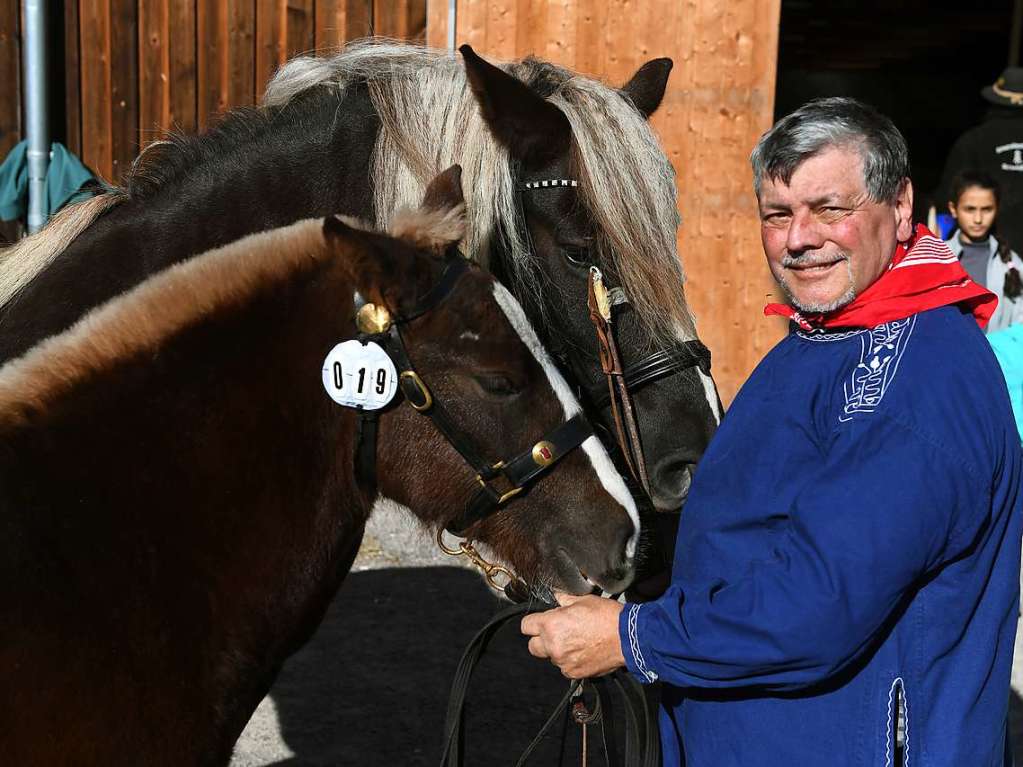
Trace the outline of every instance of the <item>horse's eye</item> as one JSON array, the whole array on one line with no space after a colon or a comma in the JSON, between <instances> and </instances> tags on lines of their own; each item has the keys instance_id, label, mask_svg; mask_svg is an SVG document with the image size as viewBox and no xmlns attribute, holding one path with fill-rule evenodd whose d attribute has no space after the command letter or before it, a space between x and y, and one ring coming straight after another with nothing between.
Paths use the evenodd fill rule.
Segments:
<instances>
[{"instance_id":1,"label":"horse's eye","mask_svg":"<svg viewBox=\"0 0 1023 767\"><path fill-rule=\"evenodd\" d=\"M579 246L562 246L562 252L566 260L573 266L580 268L589 268L592 262L587 248Z\"/></svg>"},{"instance_id":2,"label":"horse's eye","mask_svg":"<svg viewBox=\"0 0 1023 767\"><path fill-rule=\"evenodd\" d=\"M493 396L506 397L515 396L521 392L521 387L505 375L498 374L479 374L474 376L475 381L485 393Z\"/></svg>"}]
</instances>

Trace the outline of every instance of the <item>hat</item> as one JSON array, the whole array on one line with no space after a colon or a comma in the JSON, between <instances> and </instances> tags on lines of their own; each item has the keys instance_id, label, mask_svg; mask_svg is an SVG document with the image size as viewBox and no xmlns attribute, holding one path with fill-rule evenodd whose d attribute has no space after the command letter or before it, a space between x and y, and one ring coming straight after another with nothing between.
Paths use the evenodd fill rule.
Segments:
<instances>
[{"instance_id":1,"label":"hat","mask_svg":"<svg viewBox=\"0 0 1023 767\"><path fill-rule=\"evenodd\" d=\"M992 103L999 105L1018 107L1023 107L1023 67L1008 67L1001 75L995 83L982 89L981 94L983 98Z\"/></svg>"}]
</instances>

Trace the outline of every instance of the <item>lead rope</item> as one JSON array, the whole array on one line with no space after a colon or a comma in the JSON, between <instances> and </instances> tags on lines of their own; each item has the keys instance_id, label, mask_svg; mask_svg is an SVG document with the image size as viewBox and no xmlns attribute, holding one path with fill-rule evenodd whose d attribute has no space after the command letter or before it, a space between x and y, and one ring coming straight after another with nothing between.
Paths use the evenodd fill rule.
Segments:
<instances>
[{"instance_id":1,"label":"lead rope","mask_svg":"<svg viewBox=\"0 0 1023 767\"><path fill-rule=\"evenodd\" d=\"M623 767L660 767L660 744L655 720L651 719L645 693L639 682L628 673L620 669L606 676L585 680L594 690L596 697L592 712L583 706L571 708L573 720L582 725L600 722L605 741L605 754L610 767L618 765L611 715L612 707L609 688L614 686L622 700L625 713L625 745ZM498 630L509 623L527 614L544 611L554 606L546 603L525 602L502 609L475 635L463 653L455 673L447 706L441 767L464 767L464 738L465 702L471 677L480 659ZM534 751L560 716L569 712L569 703L582 691L584 680L572 680L569 687L539 731L516 762L516 767L523 767ZM607 742L606 728L611 729L611 743Z\"/></svg>"},{"instance_id":2,"label":"lead rope","mask_svg":"<svg viewBox=\"0 0 1023 767\"><path fill-rule=\"evenodd\" d=\"M633 406L624 378L624 373L614 336L612 325L611 299L598 268L591 265L587 300L590 317L596 332L602 369L607 379L611 406L616 428L618 441L631 474L649 496L650 488Z\"/></svg>"}]
</instances>

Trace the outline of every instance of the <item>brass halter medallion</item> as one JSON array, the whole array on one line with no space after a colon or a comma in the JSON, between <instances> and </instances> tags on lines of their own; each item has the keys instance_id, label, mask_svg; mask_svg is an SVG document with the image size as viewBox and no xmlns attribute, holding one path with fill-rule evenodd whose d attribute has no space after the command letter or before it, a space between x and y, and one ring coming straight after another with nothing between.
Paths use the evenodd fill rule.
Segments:
<instances>
[{"instance_id":1,"label":"brass halter medallion","mask_svg":"<svg viewBox=\"0 0 1023 767\"><path fill-rule=\"evenodd\" d=\"M391 325L392 320L389 312L386 307L376 305L372 303L367 303L358 310L356 317L356 323L360 332L372 335L380 334L388 331Z\"/></svg>"},{"instance_id":2,"label":"brass halter medallion","mask_svg":"<svg viewBox=\"0 0 1023 767\"><path fill-rule=\"evenodd\" d=\"M532 449L532 457L537 466L546 467L552 464L556 460L555 447L550 441L542 440L534 445Z\"/></svg>"}]
</instances>

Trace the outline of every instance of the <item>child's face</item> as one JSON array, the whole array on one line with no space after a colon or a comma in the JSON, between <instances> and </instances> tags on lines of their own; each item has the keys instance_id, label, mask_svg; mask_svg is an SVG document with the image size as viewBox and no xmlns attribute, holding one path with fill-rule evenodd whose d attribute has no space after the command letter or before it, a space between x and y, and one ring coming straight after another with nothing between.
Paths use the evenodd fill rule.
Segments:
<instances>
[{"instance_id":1,"label":"child's face","mask_svg":"<svg viewBox=\"0 0 1023 767\"><path fill-rule=\"evenodd\" d=\"M976 241L985 239L994 222L997 212L997 204L993 190L972 186L964 190L955 204L949 202L949 210L955 218L961 233L970 241Z\"/></svg>"}]
</instances>

